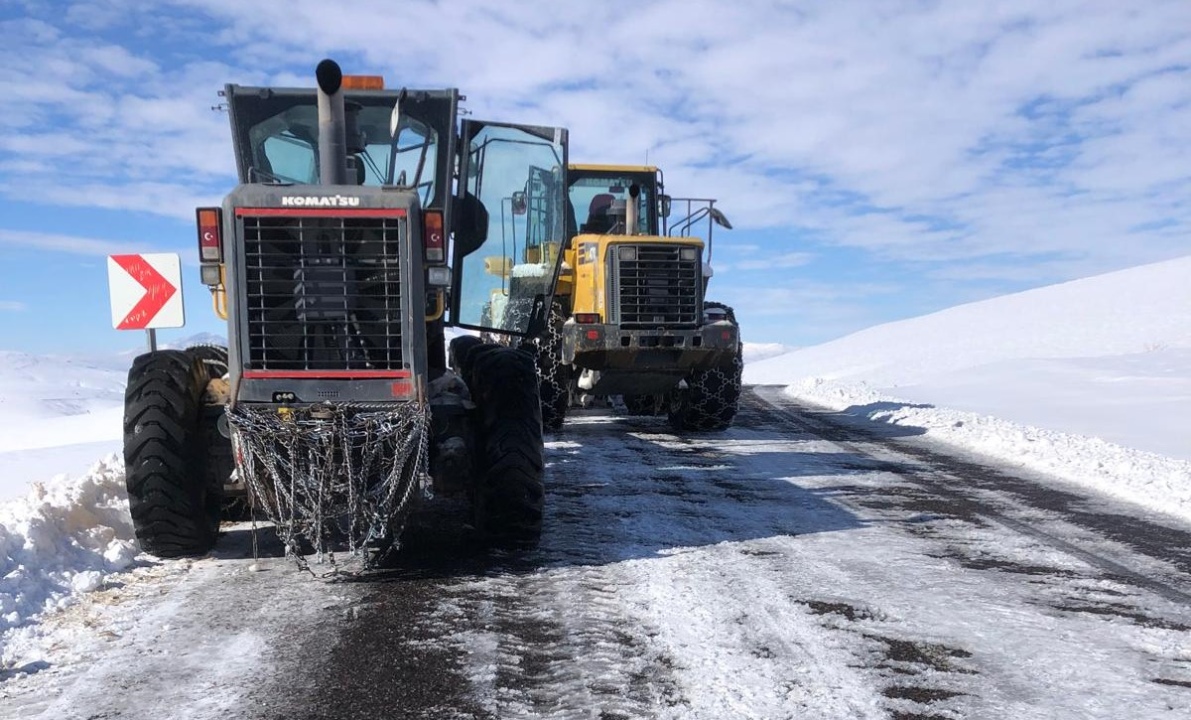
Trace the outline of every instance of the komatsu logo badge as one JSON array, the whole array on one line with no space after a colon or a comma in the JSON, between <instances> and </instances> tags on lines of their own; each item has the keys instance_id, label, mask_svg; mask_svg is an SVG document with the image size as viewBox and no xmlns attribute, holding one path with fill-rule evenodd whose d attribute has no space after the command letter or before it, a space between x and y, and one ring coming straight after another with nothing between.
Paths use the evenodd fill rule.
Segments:
<instances>
[{"instance_id":1,"label":"komatsu logo badge","mask_svg":"<svg viewBox=\"0 0 1191 720\"><path fill-rule=\"evenodd\" d=\"M360 205L360 197L336 195L334 196L281 196L281 206L320 207L356 207Z\"/></svg>"}]
</instances>

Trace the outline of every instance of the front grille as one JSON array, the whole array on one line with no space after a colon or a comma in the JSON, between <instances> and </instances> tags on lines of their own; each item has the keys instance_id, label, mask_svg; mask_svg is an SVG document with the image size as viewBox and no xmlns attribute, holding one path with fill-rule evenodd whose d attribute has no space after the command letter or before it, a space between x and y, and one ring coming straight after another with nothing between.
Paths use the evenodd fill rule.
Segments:
<instances>
[{"instance_id":1,"label":"front grille","mask_svg":"<svg viewBox=\"0 0 1191 720\"><path fill-rule=\"evenodd\" d=\"M683 260L680 256L681 245L659 244L642 244L638 245L614 245L611 250L613 271L610 286L612 317L617 318L621 327L628 328L638 327L648 328L697 325L701 315L700 291L701 271L699 259ZM635 259L626 259L620 248L635 248Z\"/></svg>"},{"instance_id":2,"label":"front grille","mask_svg":"<svg viewBox=\"0 0 1191 720\"><path fill-rule=\"evenodd\" d=\"M403 369L401 328L403 313L401 270L403 221L398 218L366 218L247 216L243 218L245 284L242 300L246 313L248 353L246 368L256 370Z\"/></svg>"}]
</instances>

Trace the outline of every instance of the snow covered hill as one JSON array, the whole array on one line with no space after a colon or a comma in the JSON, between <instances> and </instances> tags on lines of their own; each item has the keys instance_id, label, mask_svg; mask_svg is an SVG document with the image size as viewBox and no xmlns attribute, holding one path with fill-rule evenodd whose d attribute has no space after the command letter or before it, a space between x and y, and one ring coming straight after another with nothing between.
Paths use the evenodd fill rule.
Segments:
<instances>
[{"instance_id":1,"label":"snow covered hill","mask_svg":"<svg viewBox=\"0 0 1191 720\"><path fill-rule=\"evenodd\" d=\"M789 380L791 373L831 380L865 381L879 387L896 387L937 382L941 373L951 376L1008 361L1031 359L1103 358L1159 353L1167 349L1191 348L1191 256L959 306L917 318L880 325L831 342L754 364L746 373L746 382L770 384Z\"/></svg>"},{"instance_id":2,"label":"snow covered hill","mask_svg":"<svg viewBox=\"0 0 1191 720\"><path fill-rule=\"evenodd\" d=\"M779 343L751 342L745 341L743 349L743 360L746 364L755 363L766 359L783 355L795 349Z\"/></svg>"},{"instance_id":3,"label":"snow covered hill","mask_svg":"<svg viewBox=\"0 0 1191 720\"><path fill-rule=\"evenodd\" d=\"M850 412L862 418L922 428L935 438L1100 488L1159 510L1191 516L1191 260L1190 256L960 306L917 318L874 327L828 343L745 365L746 383L790 385L789 394Z\"/></svg>"}]
</instances>

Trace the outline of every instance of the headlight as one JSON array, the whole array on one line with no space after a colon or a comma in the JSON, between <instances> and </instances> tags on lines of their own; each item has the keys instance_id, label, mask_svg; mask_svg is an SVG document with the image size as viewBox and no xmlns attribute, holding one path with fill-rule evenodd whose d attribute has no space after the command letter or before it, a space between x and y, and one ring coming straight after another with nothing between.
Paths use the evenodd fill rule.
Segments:
<instances>
[{"instance_id":1,"label":"headlight","mask_svg":"<svg viewBox=\"0 0 1191 720\"><path fill-rule=\"evenodd\" d=\"M728 317L726 309L715 307L714 307L704 309L704 319L706 323L712 323L727 320Z\"/></svg>"},{"instance_id":2,"label":"headlight","mask_svg":"<svg viewBox=\"0 0 1191 720\"><path fill-rule=\"evenodd\" d=\"M427 285L434 287L445 287L450 285L451 279L450 267L430 267L427 272Z\"/></svg>"},{"instance_id":3,"label":"headlight","mask_svg":"<svg viewBox=\"0 0 1191 720\"><path fill-rule=\"evenodd\" d=\"M621 261L633 261L637 260L637 248L633 246L621 246L619 249L619 257Z\"/></svg>"},{"instance_id":4,"label":"headlight","mask_svg":"<svg viewBox=\"0 0 1191 720\"><path fill-rule=\"evenodd\" d=\"M200 266L200 276L203 284L211 287L215 287L221 284L222 279L221 274L221 265L217 264L209 264L205 263Z\"/></svg>"},{"instance_id":5,"label":"headlight","mask_svg":"<svg viewBox=\"0 0 1191 720\"><path fill-rule=\"evenodd\" d=\"M688 247L690 246L680 248L680 259L686 261L693 261L698 259L699 255L699 249L696 247Z\"/></svg>"}]
</instances>

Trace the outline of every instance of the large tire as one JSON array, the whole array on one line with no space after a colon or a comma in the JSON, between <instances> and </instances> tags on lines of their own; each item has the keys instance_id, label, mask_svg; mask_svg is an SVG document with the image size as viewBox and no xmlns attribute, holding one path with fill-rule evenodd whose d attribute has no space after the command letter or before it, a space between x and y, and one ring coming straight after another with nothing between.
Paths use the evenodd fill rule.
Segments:
<instances>
[{"instance_id":1,"label":"large tire","mask_svg":"<svg viewBox=\"0 0 1191 720\"><path fill-rule=\"evenodd\" d=\"M742 344L738 342L737 350L730 360L719 366L706 370L693 370L686 378L687 387L676 390L670 396L668 413L670 424L678 432L722 431L730 427L738 409L741 392L743 367ZM720 303L706 302L704 308L718 308L726 310L728 319L736 325L733 309Z\"/></svg>"},{"instance_id":2,"label":"large tire","mask_svg":"<svg viewBox=\"0 0 1191 720\"><path fill-rule=\"evenodd\" d=\"M490 343L485 343L482 338L471 335L462 335L454 338L450 341L448 354L449 364L453 371L463 378L466 384L471 382L471 370L474 359L473 352L485 347L492 347Z\"/></svg>"},{"instance_id":3,"label":"large tire","mask_svg":"<svg viewBox=\"0 0 1191 720\"><path fill-rule=\"evenodd\" d=\"M544 451L537 375L532 354L521 350L498 346L472 349L468 358L471 363L469 385L473 400L476 404L477 436L475 466L479 473L473 499L476 526L488 544L501 549L520 550L535 548L540 540L545 497L544 476Z\"/></svg>"},{"instance_id":4,"label":"large tire","mask_svg":"<svg viewBox=\"0 0 1191 720\"><path fill-rule=\"evenodd\" d=\"M659 405L658 397L654 395L631 395L623 395L622 399L624 403L628 414L635 416L650 416L657 415L657 409Z\"/></svg>"},{"instance_id":5,"label":"large tire","mask_svg":"<svg viewBox=\"0 0 1191 720\"><path fill-rule=\"evenodd\" d=\"M557 301L552 306L547 327L543 335L534 341L543 427L546 432L558 432L563 426L567 410L570 404L571 367L563 364L561 355L562 327L565 320L561 306Z\"/></svg>"},{"instance_id":6,"label":"large tire","mask_svg":"<svg viewBox=\"0 0 1191 720\"><path fill-rule=\"evenodd\" d=\"M161 557L200 555L212 548L218 533L221 488L212 486L206 470L208 460L205 434L202 425L202 396L209 378L207 367L202 360L185 351L165 350L138 356L129 372L123 425L126 484L135 533L145 551Z\"/></svg>"}]
</instances>

